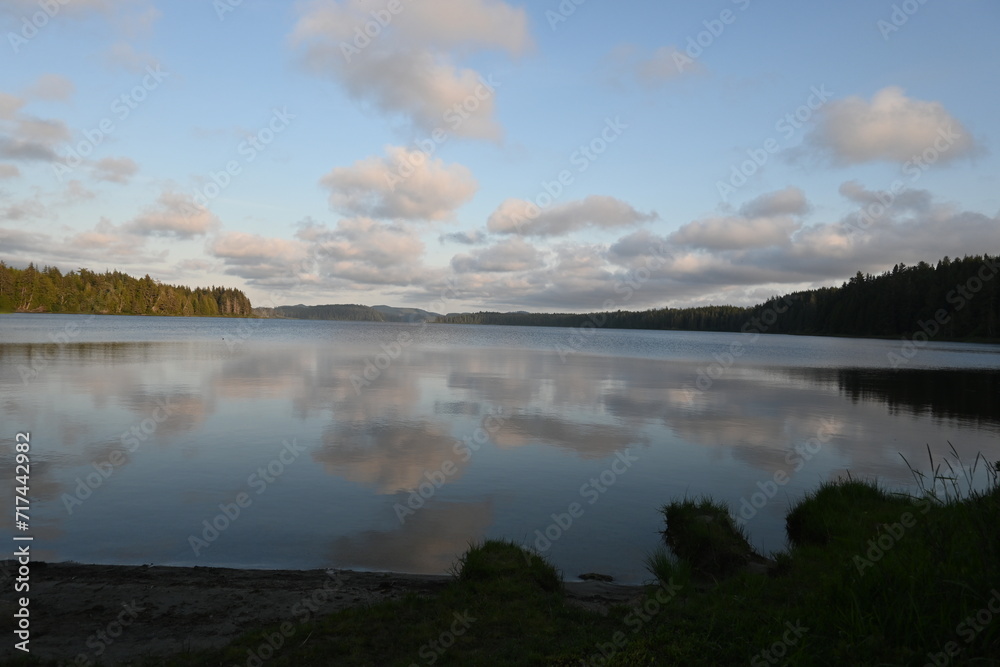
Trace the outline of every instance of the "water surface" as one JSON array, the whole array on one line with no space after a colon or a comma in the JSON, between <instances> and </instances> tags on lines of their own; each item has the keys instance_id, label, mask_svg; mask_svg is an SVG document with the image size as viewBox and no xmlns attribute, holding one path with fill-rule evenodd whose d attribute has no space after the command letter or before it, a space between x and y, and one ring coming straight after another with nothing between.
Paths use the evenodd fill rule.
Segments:
<instances>
[{"instance_id":1,"label":"water surface","mask_svg":"<svg viewBox=\"0 0 1000 667\"><path fill-rule=\"evenodd\" d=\"M764 551L784 546L783 518L789 506L819 483L842 474L875 475L894 487L913 482L900 454L927 470L927 446L939 458L953 445L969 464L979 451L991 461L1000 460L1000 349L994 346L930 342L898 369L890 368L889 353L901 351L900 341L710 333L295 321L35 315L0 315L0 402L4 498L13 496L13 434L31 431L31 524L37 558L90 562L290 568L333 567L443 573L471 541L508 537L542 550L569 577L596 570L633 583L647 578L642 559L660 544L660 506L677 496L709 494L743 510L751 540Z\"/></svg>"}]
</instances>

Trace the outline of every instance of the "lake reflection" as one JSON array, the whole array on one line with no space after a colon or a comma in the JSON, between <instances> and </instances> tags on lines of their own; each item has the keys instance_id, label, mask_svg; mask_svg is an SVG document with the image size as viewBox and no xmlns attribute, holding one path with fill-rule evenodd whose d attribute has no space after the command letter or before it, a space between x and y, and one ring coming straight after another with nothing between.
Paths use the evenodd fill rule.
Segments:
<instances>
[{"instance_id":1,"label":"lake reflection","mask_svg":"<svg viewBox=\"0 0 1000 667\"><path fill-rule=\"evenodd\" d=\"M234 321L100 317L68 345L43 344L73 316L0 316L0 384L5 470L13 471L13 433L28 430L32 437L32 529L38 555L54 560L294 568L327 566L443 573L472 541L501 536L541 547L566 576L601 570L625 581L644 580L643 557L659 544L659 506L680 495L710 494L736 508L781 470L791 479L746 526L754 542L765 551L783 546L783 514L803 493L846 470L900 485L913 481L900 456L924 464L927 444L940 457L951 442L969 464L979 451L991 461L1000 459L1000 416L996 407L1000 354L990 346L941 345L923 351L910 367L896 371L878 366L895 342L776 336L753 341L746 356L706 376L715 354L750 336L672 332L599 331L579 353L561 355L569 330L268 321L233 344ZM584 514L565 532L549 526L573 501L583 505ZM413 337L394 360L379 356L403 331ZM236 519L218 518L242 493L249 499ZM0 481L4 494L13 495L11 473Z\"/></svg>"}]
</instances>

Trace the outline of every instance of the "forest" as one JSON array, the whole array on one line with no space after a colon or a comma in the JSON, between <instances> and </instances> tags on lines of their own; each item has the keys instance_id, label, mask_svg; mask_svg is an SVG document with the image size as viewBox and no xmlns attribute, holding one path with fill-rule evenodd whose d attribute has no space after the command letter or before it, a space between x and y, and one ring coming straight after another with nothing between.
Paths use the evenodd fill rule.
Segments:
<instances>
[{"instance_id":1,"label":"forest","mask_svg":"<svg viewBox=\"0 0 1000 667\"><path fill-rule=\"evenodd\" d=\"M0 260L0 312L69 313L131 315L226 316L248 317L252 315L252 307L249 299L241 290L220 287L196 288L163 284L147 275L139 279L117 271L107 271L101 274L83 268L63 274L58 268L47 266L40 270L31 264L25 269L12 268Z\"/></svg>"},{"instance_id":2,"label":"forest","mask_svg":"<svg viewBox=\"0 0 1000 667\"><path fill-rule=\"evenodd\" d=\"M590 326L617 328L774 333L871 337L890 337L905 336L920 331L938 340L973 340L994 341L1000 338L1000 290L997 275L1000 270L1000 256L979 255L953 259L945 257L934 266L922 261L913 267L900 264L879 275L858 273L839 287L829 287L792 293L752 307L714 306L623 311L584 314L479 312L445 315L434 320L441 323L571 327Z\"/></svg>"},{"instance_id":3,"label":"forest","mask_svg":"<svg viewBox=\"0 0 1000 667\"><path fill-rule=\"evenodd\" d=\"M193 288L162 284L146 275L141 280L117 271L100 274L82 268L65 274L55 267L16 269L0 261L0 312L35 312L143 315L224 316L371 321L412 321L428 319L436 323L565 327L591 327L731 332L747 332L874 337L908 336L920 331L937 340L1000 341L1000 255L979 255L908 266L899 264L879 275L858 273L840 286L794 292L748 308L728 305L577 314L558 313L498 312L456 313L440 316L420 310L357 305L287 306L254 309L244 292L229 287Z\"/></svg>"}]
</instances>

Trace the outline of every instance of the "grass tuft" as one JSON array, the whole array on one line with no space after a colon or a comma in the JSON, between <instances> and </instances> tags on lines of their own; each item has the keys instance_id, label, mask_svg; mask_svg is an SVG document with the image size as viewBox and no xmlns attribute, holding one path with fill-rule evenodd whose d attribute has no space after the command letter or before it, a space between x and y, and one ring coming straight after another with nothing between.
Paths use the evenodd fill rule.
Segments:
<instances>
[{"instance_id":1,"label":"grass tuft","mask_svg":"<svg viewBox=\"0 0 1000 667\"><path fill-rule=\"evenodd\" d=\"M678 558L690 564L695 571L710 578L723 578L731 575L745 567L755 554L743 529L733 519L727 506L707 498L696 501L686 499L672 502L661 509L667 525L663 533L666 545Z\"/></svg>"},{"instance_id":2,"label":"grass tuft","mask_svg":"<svg viewBox=\"0 0 1000 667\"><path fill-rule=\"evenodd\" d=\"M462 555L453 567L452 572L460 582L486 582L494 585L505 582L535 586L547 593L562 591L562 579L559 571L541 556L509 540L488 540L480 544L470 545L470 549Z\"/></svg>"}]
</instances>

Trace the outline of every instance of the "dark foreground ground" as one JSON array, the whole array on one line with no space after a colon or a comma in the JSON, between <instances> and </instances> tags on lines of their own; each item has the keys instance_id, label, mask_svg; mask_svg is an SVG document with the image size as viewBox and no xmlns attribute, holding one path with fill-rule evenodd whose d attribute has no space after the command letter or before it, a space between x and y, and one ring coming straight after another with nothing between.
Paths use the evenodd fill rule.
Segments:
<instances>
[{"instance_id":1,"label":"dark foreground ground","mask_svg":"<svg viewBox=\"0 0 1000 667\"><path fill-rule=\"evenodd\" d=\"M46 660L64 661L68 664L127 664L132 660L158 657L225 646L241 634L257 628L289 622L297 627L313 618L352 607L367 606L404 597L408 592L423 596L437 596L453 577L331 570L247 570L197 567L127 566L32 562L30 587L31 655ZM566 601L600 612L616 604L627 604L641 597L641 588L594 581L566 582ZM9 619L16 610L13 584L7 581L0 592L0 613ZM0 661L20 653L8 636L0 647ZM292 636L289 641L307 642L307 637ZM14 563L6 561L6 571L13 571Z\"/></svg>"}]
</instances>

